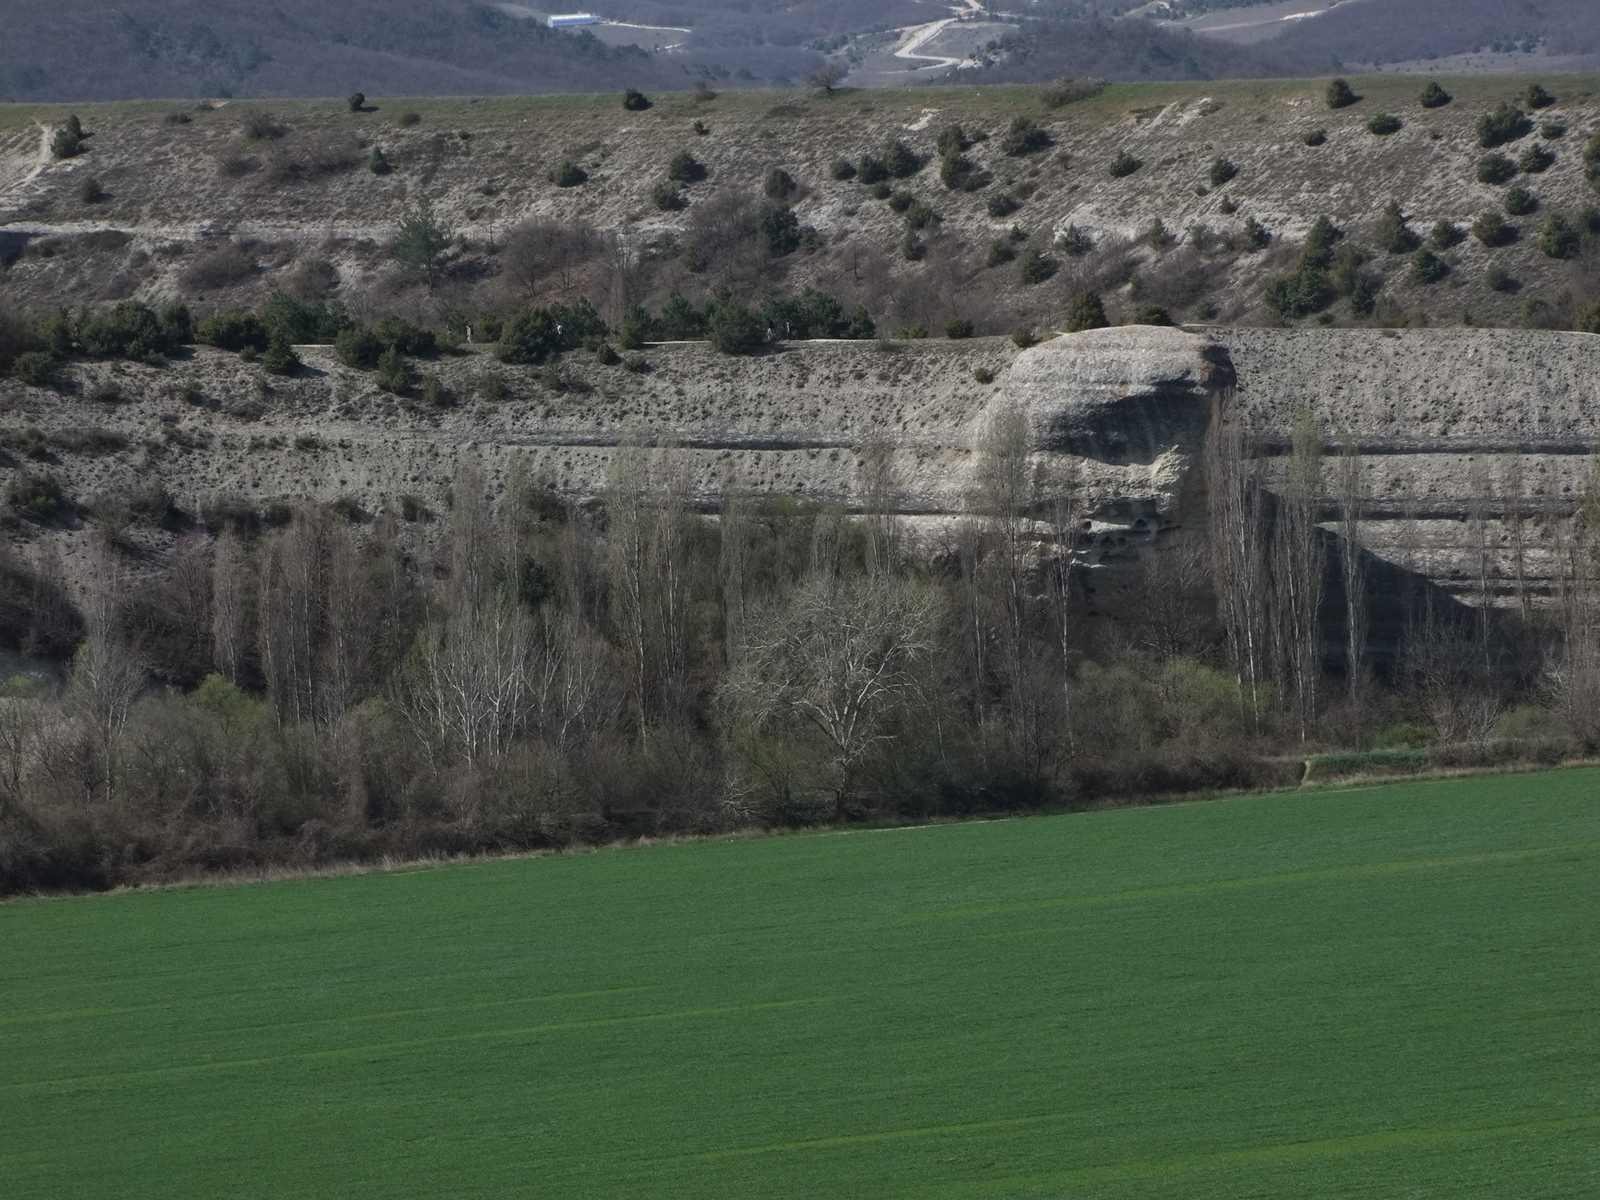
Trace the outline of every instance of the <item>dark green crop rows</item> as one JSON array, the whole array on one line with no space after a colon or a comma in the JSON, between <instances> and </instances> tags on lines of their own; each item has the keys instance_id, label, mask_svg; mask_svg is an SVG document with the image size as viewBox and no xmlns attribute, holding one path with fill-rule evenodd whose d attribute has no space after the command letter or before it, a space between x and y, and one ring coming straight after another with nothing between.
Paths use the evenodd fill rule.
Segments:
<instances>
[{"instance_id":1,"label":"dark green crop rows","mask_svg":"<svg viewBox=\"0 0 1600 1200\"><path fill-rule=\"evenodd\" d=\"M1594 1194L1599 990L1600 771L1568 771L978 824L704 843L319 880L17 903L0 909L0 1185L5 1197L373 1197L928 1198L1567 1197Z\"/></svg>"}]
</instances>

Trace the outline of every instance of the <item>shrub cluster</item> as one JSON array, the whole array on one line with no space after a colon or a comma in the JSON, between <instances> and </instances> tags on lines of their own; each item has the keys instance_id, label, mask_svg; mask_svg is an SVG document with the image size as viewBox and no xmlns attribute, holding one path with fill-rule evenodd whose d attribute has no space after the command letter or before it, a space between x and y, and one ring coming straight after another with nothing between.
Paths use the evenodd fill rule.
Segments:
<instances>
[{"instance_id":1,"label":"shrub cluster","mask_svg":"<svg viewBox=\"0 0 1600 1200\"><path fill-rule=\"evenodd\" d=\"M1522 110L1511 104L1502 102L1493 112L1480 117L1475 124L1475 129L1480 146L1488 150L1519 139L1532 130L1533 124Z\"/></svg>"},{"instance_id":2,"label":"shrub cluster","mask_svg":"<svg viewBox=\"0 0 1600 1200\"><path fill-rule=\"evenodd\" d=\"M1326 307L1332 300L1335 293L1329 278L1329 268L1332 264L1335 248L1344 235L1327 216L1319 216L1310 229L1294 268L1290 273L1271 282L1262 297L1270 309L1283 318L1302 317Z\"/></svg>"}]
</instances>

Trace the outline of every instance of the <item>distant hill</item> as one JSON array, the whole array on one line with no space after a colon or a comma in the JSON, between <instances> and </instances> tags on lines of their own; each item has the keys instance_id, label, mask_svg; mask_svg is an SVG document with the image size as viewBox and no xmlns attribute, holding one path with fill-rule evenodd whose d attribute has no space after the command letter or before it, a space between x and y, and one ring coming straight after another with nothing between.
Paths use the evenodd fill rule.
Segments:
<instances>
[{"instance_id":1,"label":"distant hill","mask_svg":"<svg viewBox=\"0 0 1600 1200\"><path fill-rule=\"evenodd\" d=\"M15 100L99 100L160 97L338 95L354 90L393 94L498 94L612 90L630 84L647 87L683 80L684 63L664 61L634 47L609 46L586 31L557 32L489 5L449 0L343 0L333 5L307 0L281 0L270 6L230 0L153 0L125 5L90 3L67 10L46 0L8 0L0 9L0 98Z\"/></svg>"},{"instance_id":2,"label":"distant hill","mask_svg":"<svg viewBox=\"0 0 1600 1200\"><path fill-rule=\"evenodd\" d=\"M1600 68L1600 4L1587 0L1508 4L1500 0L1347 0L1315 18L1284 21L1282 34L1244 43L1151 17L1159 10L1130 0L1049 0L1024 6L993 4L995 24L959 28L994 28L999 44L978 54L988 68L913 72L905 60L887 57L908 35L898 31L948 18L958 6L912 0L879 0L870 6L839 0L601 0L581 5L495 4L469 0L285 0L263 5L233 0L83 0L70 6L39 0L7 0L0 8L0 101L41 102L158 98L336 96L355 90L388 95L479 95L614 91L628 86L684 89L699 77L719 88L794 87L828 60L850 69L872 61L894 65L876 84L1032 82L1083 74L1118 80L1301 76L1389 64L1426 72L1437 59L1447 72ZM1297 6L1232 0L1174 0L1161 12L1181 18L1237 7L1288 12ZM585 8L612 23L592 28L553 32L537 18L552 7Z\"/></svg>"}]
</instances>

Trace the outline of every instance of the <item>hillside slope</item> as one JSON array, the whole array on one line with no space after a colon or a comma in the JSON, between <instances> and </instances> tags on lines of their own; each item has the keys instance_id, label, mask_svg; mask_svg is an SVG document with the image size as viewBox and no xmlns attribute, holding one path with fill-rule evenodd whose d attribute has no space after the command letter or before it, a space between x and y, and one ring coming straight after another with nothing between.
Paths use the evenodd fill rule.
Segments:
<instances>
[{"instance_id":1,"label":"hillside slope","mask_svg":"<svg viewBox=\"0 0 1600 1200\"><path fill-rule=\"evenodd\" d=\"M1357 79L1358 104L1329 111L1320 81L1121 85L1064 108L1047 108L1032 89L947 89L819 95L728 92L710 100L661 94L648 112L625 112L614 96L385 102L355 114L343 102L309 101L186 111L150 103L77 109L92 136L80 157L53 161L47 145L66 108L0 106L0 256L6 294L24 308L183 296L202 310L257 304L276 289L339 297L362 315L401 311L439 322L448 311L507 311L526 301L589 295L613 321L629 301L658 304L675 289L694 299L726 286L753 298L811 283L868 308L881 327L938 329L963 316L984 333L1058 321L1068 298L1085 287L1105 292L1113 319L1154 303L1181 317L1252 323L1278 319L1260 304L1264 284L1288 270L1307 227L1327 214L1363 254L1376 309L1358 318L1342 301L1327 310L1338 322L1568 325L1597 292L1591 251L1556 260L1540 252L1540 233L1551 212L1574 214L1598 198L1583 176L1583 146L1600 119L1600 80L1588 75L1547 78L1555 97L1502 152L1516 158L1542 146L1550 166L1497 185L1479 183L1477 121L1501 102L1520 102L1524 85L1492 76L1444 81L1456 99L1445 108L1421 108L1414 79ZM426 200L459 240L432 284L400 270L388 253L400 219ZM1414 280L1409 253L1383 253L1376 228L1389 201L1399 203L1419 239L1442 219L1465 239L1440 251L1450 271L1433 284ZM884 203L859 181L832 178L835 161L875 152L902 138L924 162ZM757 224L772 169L787 171L796 230L815 229L815 239L776 247ZM1492 248L1464 234L1479 213L1501 210L1514 185L1529 191L1537 210L1513 219L1510 244ZM943 186L935 140L953 124L967 135L966 162L993 180L975 191ZM678 187L678 209L652 199L677 151L692 154L705 178ZM1032 152L1007 156L1003 137L1018 117L1037 122L1044 135ZM581 186L555 187L548 175L567 160L587 174ZM1399 132L1379 137L1366 127L1381 112L1400 118ZM374 175L366 164L378 148L393 171ZM905 210L915 199L923 228L908 234ZM1250 240L1251 220L1271 235L1264 249ZM1217 186L1219 160L1234 175ZM85 201L91 177L104 195ZM1072 226L1088 237L1063 244Z\"/></svg>"}]
</instances>

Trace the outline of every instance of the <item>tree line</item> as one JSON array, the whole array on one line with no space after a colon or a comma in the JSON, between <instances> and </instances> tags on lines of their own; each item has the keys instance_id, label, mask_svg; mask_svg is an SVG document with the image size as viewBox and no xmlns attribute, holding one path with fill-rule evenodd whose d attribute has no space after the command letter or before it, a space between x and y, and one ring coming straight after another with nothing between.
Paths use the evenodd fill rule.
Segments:
<instances>
[{"instance_id":1,"label":"tree line","mask_svg":"<svg viewBox=\"0 0 1600 1200\"><path fill-rule=\"evenodd\" d=\"M210 870L559 847L621 837L1084 807L1173 793L1294 784L1316 752L1435 744L1441 762L1486 762L1509 753L1560 757L1600 748L1600 474L1575 510L1545 513L1558 576L1547 603L1461 606L1367 551L1358 454L1325 455L1326 434L1304 415L1275 471L1252 430L1222 401L1204 455L1211 514L1204 536L1151 542L1119 581L1096 561L1097 527L1068 459L1040 461L1024 414L1001 409L981 436L968 517L936 534L911 536L890 445L861 446L854 510L730 488L716 513L691 504L686 454L670 437L637 430L616 450L600 505L574 505L514 459L501 488L467 455L431 534L425 515L304 503L273 525L227 516L182 534L158 572L135 573L111 549L75 603L50 558L0 560L0 616L11 642L69 658L58 685L13 679L0 702L0 883L7 889L104 886ZM1482 533L1482 602L1499 587Z\"/></svg>"}]
</instances>

